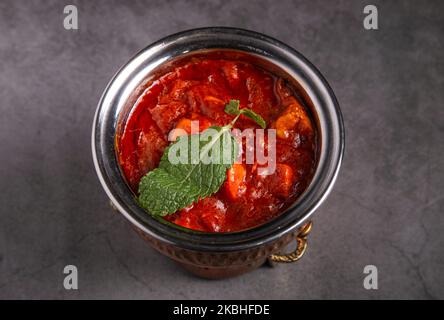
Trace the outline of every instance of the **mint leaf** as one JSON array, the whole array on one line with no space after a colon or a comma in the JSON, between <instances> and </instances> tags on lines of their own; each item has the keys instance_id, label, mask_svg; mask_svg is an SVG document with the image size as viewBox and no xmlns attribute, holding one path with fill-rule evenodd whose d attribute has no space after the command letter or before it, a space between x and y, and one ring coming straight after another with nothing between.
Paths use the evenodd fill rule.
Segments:
<instances>
[{"instance_id":1,"label":"mint leaf","mask_svg":"<svg viewBox=\"0 0 444 320\"><path fill-rule=\"evenodd\" d=\"M169 146L165 151L160 162L159 167L151 171L142 178L139 187L139 204L153 215L162 216L172 213L189 205L218 191L226 178L226 172L237 159L239 145L230 133L231 125L222 127L212 127L199 134L180 137L178 141Z\"/></svg>"},{"instance_id":2,"label":"mint leaf","mask_svg":"<svg viewBox=\"0 0 444 320\"><path fill-rule=\"evenodd\" d=\"M163 216L173 213L217 192L226 179L226 172L236 160L239 152L239 145L230 132L234 124L241 114L251 118L263 128L267 126L263 118L250 109L239 109L240 100L230 100L225 108L225 112L236 117L227 125L222 127L214 126L200 133L187 136L182 136L165 150L158 167L144 175L139 184L139 204L151 214L157 216Z\"/></svg>"},{"instance_id":3,"label":"mint leaf","mask_svg":"<svg viewBox=\"0 0 444 320\"><path fill-rule=\"evenodd\" d=\"M255 121L261 128L265 129L266 127L266 123L264 119L261 116L250 109L239 109L240 101L231 99L227 105L225 107L225 112L231 115L235 115L238 116L242 114L251 119Z\"/></svg>"},{"instance_id":4,"label":"mint leaf","mask_svg":"<svg viewBox=\"0 0 444 320\"><path fill-rule=\"evenodd\" d=\"M241 108L240 113L253 120L263 129L267 128L266 127L266 123L265 121L260 115L249 109L242 109Z\"/></svg>"},{"instance_id":5,"label":"mint leaf","mask_svg":"<svg viewBox=\"0 0 444 320\"><path fill-rule=\"evenodd\" d=\"M240 101L238 100L231 99L228 104L227 103L225 107L225 111L227 114L234 115L238 115L239 113L239 109Z\"/></svg>"}]
</instances>

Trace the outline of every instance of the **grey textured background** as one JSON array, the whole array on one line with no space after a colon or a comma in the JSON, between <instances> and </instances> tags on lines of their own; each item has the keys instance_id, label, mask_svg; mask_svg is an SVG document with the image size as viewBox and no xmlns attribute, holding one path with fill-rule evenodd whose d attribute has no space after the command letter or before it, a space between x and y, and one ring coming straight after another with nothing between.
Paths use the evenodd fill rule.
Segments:
<instances>
[{"instance_id":1,"label":"grey textured background","mask_svg":"<svg viewBox=\"0 0 444 320\"><path fill-rule=\"evenodd\" d=\"M443 148L444 144L444 36L444 1L154 1L73 1L79 8L79 31L66 31L63 27L63 6L69 1L0 1L0 298L264 298L444 298L444 168ZM276 37L300 51L318 67L333 87L343 111L347 133L346 153L341 173L333 192L315 216L315 224L306 256L297 264L261 269L240 277L221 281L208 281L193 277L146 245L120 216L112 213L94 172L90 149L90 132L94 112L102 91L115 71L142 47L164 36L185 29L214 25L235 26L255 30ZM380 31L366 31L362 28L363 8L369 2L379 7ZM79 269L79 291L63 290L63 266L74 263ZM379 268L379 290L368 291L363 288L363 267L372 263Z\"/></svg>"}]
</instances>

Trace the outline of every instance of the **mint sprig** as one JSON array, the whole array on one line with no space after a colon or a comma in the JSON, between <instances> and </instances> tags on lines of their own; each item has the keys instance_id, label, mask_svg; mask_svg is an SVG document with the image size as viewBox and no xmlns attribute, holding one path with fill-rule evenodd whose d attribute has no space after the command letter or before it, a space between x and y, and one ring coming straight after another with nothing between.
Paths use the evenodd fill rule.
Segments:
<instances>
[{"instance_id":1,"label":"mint sprig","mask_svg":"<svg viewBox=\"0 0 444 320\"><path fill-rule=\"evenodd\" d=\"M242 114L248 117L256 122L261 128L265 129L266 127L266 123L264 119L261 116L250 109L239 109L240 104L239 100L230 100L230 102L226 105L225 110L225 112L231 115L235 115L238 116Z\"/></svg>"},{"instance_id":2,"label":"mint sprig","mask_svg":"<svg viewBox=\"0 0 444 320\"><path fill-rule=\"evenodd\" d=\"M157 216L164 216L186 207L195 202L211 195L218 191L226 179L226 172L236 160L239 152L239 146L235 139L230 132L234 124L242 113L256 121L263 129L266 125L262 117L248 109L239 109L239 100L230 100L225 109L228 114L237 116L230 123L224 126L214 126L200 133L181 137L166 149L157 168L147 173L141 180L139 186L139 204L151 214Z\"/></svg>"}]
</instances>

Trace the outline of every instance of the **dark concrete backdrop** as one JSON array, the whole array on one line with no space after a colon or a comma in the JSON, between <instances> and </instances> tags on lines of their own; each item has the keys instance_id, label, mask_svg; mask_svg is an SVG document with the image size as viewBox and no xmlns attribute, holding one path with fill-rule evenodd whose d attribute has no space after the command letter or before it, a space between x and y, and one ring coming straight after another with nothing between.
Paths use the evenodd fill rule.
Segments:
<instances>
[{"instance_id":1,"label":"dark concrete backdrop","mask_svg":"<svg viewBox=\"0 0 444 320\"><path fill-rule=\"evenodd\" d=\"M444 298L444 159L443 155L444 137L444 36L444 1L165 1L11 1L0 1L0 298L260 298L264 299L283 298ZM112 213L94 171L90 149L90 132L94 111L103 89L116 70L141 48L166 35L189 28L216 25L233 26L256 30L280 39L300 51L318 67L333 87L344 113L347 138L345 158L338 181L329 198L318 211L306 256L297 264L261 269L237 278L220 281L208 281L193 277L147 246L131 229L122 217ZM379 31L365 31L362 25L363 9L368 2L377 5L379 12ZM78 6L79 14L79 31L68 31L63 28L63 7L71 2ZM75 264L79 270L79 291L67 291L62 287L64 265ZM363 289L363 267L369 264L377 265L379 272L379 289L370 291Z\"/></svg>"}]
</instances>

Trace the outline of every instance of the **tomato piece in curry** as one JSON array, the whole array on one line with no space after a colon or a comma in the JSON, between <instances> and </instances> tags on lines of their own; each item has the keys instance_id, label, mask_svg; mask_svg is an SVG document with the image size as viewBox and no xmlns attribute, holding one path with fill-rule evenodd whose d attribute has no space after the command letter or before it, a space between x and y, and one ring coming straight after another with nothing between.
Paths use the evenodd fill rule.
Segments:
<instances>
[{"instance_id":1,"label":"tomato piece in curry","mask_svg":"<svg viewBox=\"0 0 444 320\"><path fill-rule=\"evenodd\" d=\"M165 148L178 137L176 128L182 129L186 134L191 132L191 121L199 119L199 132L213 125L223 126L231 121L233 117L224 112L225 105L231 99L240 100L240 108L249 108L263 117L267 124L266 130L272 129L276 130L276 168L271 175L260 175L257 163L247 164L244 158L227 170L227 179L218 192L187 207L164 217L168 221L187 228L207 232L233 232L255 227L276 217L292 204L307 187L313 175L316 163L316 134L315 127L309 114L295 90L286 81L250 62L225 59L194 59L176 66L170 71L151 80L134 105L124 126L122 134L117 138L118 159L124 175L131 189L137 194L138 185L143 175L157 167ZM236 129L259 128L252 120L242 116L235 124Z\"/></svg>"}]
</instances>

